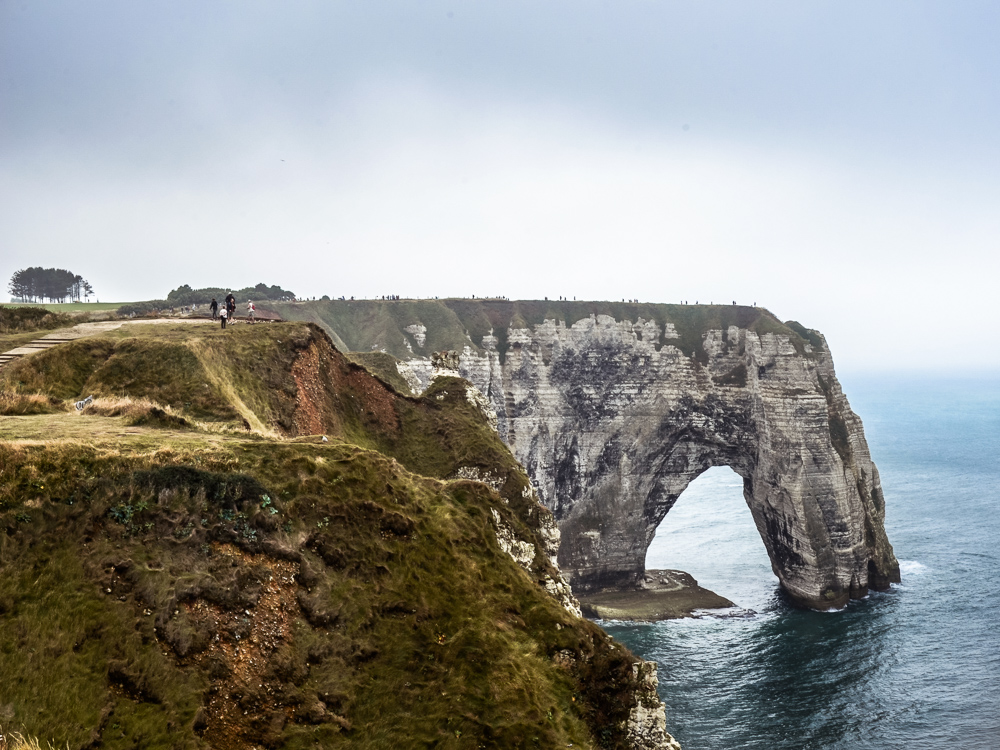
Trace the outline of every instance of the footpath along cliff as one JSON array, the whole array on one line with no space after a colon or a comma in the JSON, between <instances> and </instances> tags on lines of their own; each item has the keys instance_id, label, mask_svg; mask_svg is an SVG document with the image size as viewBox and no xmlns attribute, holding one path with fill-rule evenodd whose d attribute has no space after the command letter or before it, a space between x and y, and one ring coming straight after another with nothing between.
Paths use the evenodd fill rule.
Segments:
<instances>
[{"instance_id":1,"label":"footpath along cliff","mask_svg":"<svg viewBox=\"0 0 1000 750\"><path fill-rule=\"evenodd\" d=\"M832 356L822 335L755 307L536 301L451 300L339 301L274 305L280 316L318 322L343 348L367 353L369 365L420 393L437 373L455 372L471 381L486 397L496 415L498 432L528 472L544 503L553 512L563 536L558 561L577 592L634 586L642 580L646 551L658 525L688 484L710 466L730 465L744 480L744 494L781 585L799 604L820 609L834 608L899 580L899 568L884 529L884 500L876 467L871 458L860 419L852 411L835 375Z\"/></svg>"}]
</instances>

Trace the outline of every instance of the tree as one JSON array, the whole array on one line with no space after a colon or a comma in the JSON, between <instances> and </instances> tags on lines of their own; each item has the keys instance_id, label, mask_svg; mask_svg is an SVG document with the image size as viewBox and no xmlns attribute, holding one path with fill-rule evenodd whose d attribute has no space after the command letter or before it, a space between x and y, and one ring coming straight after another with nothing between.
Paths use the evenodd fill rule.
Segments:
<instances>
[{"instance_id":1,"label":"tree","mask_svg":"<svg viewBox=\"0 0 1000 750\"><path fill-rule=\"evenodd\" d=\"M184 284L168 293L167 297L167 301L174 302L179 305L184 304L190 304L188 301L193 291L190 285Z\"/></svg>"},{"instance_id":2,"label":"tree","mask_svg":"<svg viewBox=\"0 0 1000 750\"><path fill-rule=\"evenodd\" d=\"M232 288L213 287L193 289L188 283L170 291L167 295L166 301L172 305L204 304L213 297L221 300L230 290L238 300L272 301L280 301L294 299L295 294L276 285L269 286L261 283L254 286L236 290Z\"/></svg>"},{"instance_id":3,"label":"tree","mask_svg":"<svg viewBox=\"0 0 1000 750\"><path fill-rule=\"evenodd\" d=\"M31 286L28 271L28 269L23 269L15 272L12 276L7 290L17 299L21 301L29 301L31 296Z\"/></svg>"},{"instance_id":4,"label":"tree","mask_svg":"<svg viewBox=\"0 0 1000 750\"><path fill-rule=\"evenodd\" d=\"M89 296L93 291L89 283L79 275L64 269L30 267L16 271L12 276L7 290L16 298L25 302L38 302L47 299L51 302L64 302L68 299L79 300L84 292Z\"/></svg>"}]
</instances>

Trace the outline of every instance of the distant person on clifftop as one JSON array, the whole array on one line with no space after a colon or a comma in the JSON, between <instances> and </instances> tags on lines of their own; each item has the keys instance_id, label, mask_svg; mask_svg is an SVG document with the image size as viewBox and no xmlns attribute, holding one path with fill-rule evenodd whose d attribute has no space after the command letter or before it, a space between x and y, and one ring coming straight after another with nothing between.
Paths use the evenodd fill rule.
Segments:
<instances>
[{"instance_id":1,"label":"distant person on clifftop","mask_svg":"<svg viewBox=\"0 0 1000 750\"><path fill-rule=\"evenodd\" d=\"M255 307L253 301L248 301L247 306L247 314L248 322L253 323L255 320Z\"/></svg>"},{"instance_id":2,"label":"distant person on clifftop","mask_svg":"<svg viewBox=\"0 0 1000 750\"><path fill-rule=\"evenodd\" d=\"M236 301L234 296L230 290L225 299L227 315L230 319L234 318L236 307Z\"/></svg>"},{"instance_id":3,"label":"distant person on clifftop","mask_svg":"<svg viewBox=\"0 0 1000 750\"><path fill-rule=\"evenodd\" d=\"M218 316L218 310L219 306L217 300L213 297L210 304L210 309L213 319L216 319Z\"/></svg>"},{"instance_id":4,"label":"distant person on clifftop","mask_svg":"<svg viewBox=\"0 0 1000 750\"><path fill-rule=\"evenodd\" d=\"M219 311L219 317L221 321L221 328L225 330L227 323L227 311L225 308Z\"/></svg>"}]
</instances>

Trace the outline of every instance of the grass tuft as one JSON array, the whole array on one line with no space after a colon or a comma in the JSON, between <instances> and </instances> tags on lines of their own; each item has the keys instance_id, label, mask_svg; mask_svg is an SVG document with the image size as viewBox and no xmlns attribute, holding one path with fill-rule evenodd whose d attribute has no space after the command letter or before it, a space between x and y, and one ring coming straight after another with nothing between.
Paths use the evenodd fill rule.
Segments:
<instances>
[{"instance_id":1,"label":"grass tuft","mask_svg":"<svg viewBox=\"0 0 1000 750\"><path fill-rule=\"evenodd\" d=\"M28 394L5 392L0 392L0 415L9 416L19 415L52 414L67 410L64 404L60 399L40 394Z\"/></svg>"},{"instance_id":2,"label":"grass tuft","mask_svg":"<svg viewBox=\"0 0 1000 750\"><path fill-rule=\"evenodd\" d=\"M114 417L125 417L125 424L137 426L142 425L154 427L186 428L193 426L190 421L173 413L170 406L162 406L146 398L134 398L125 396L97 397L81 411L86 415L96 415Z\"/></svg>"},{"instance_id":3,"label":"grass tuft","mask_svg":"<svg viewBox=\"0 0 1000 750\"><path fill-rule=\"evenodd\" d=\"M44 747L36 737L28 736L27 737L18 732L4 732L2 727L0 727L0 750L61 750L49 740ZM66 748L69 750L68 742Z\"/></svg>"}]
</instances>

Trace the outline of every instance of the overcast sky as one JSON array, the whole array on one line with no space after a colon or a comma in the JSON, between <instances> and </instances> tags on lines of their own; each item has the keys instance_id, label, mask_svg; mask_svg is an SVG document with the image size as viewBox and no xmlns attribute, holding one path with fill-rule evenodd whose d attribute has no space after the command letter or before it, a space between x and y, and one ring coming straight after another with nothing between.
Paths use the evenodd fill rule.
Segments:
<instances>
[{"instance_id":1,"label":"overcast sky","mask_svg":"<svg viewBox=\"0 0 1000 750\"><path fill-rule=\"evenodd\" d=\"M839 368L857 372L879 369L1000 370L996 309L1000 254L1000 5L994 2L766 2L570 1L406 2L0 1L0 282L27 265L66 267L89 278L103 302L162 297L175 286L279 284L303 296L480 296L753 302L827 333Z\"/></svg>"}]
</instances>

